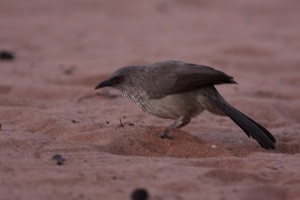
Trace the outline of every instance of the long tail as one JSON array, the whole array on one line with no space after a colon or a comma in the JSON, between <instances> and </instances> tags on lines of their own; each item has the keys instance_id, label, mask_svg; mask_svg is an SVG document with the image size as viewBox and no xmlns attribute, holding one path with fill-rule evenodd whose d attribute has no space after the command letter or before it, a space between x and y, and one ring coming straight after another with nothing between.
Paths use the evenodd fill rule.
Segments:
<instances>
[{"instance_id":1,"label":"long tail","mask_svg":"<svg viewBox=\"0 0 300 200\"><path fill-rule=\"evenodd\" d=\"M275 137L265 128L261 125L250 118L244 114L228 104L226 101L220 101L216 100L215 102L219 108L221 110L237 124L248 136L254 138L261 146L262 147L266 149L275 149L275 145L276 141Z\"/></svg>"}]
</instances>

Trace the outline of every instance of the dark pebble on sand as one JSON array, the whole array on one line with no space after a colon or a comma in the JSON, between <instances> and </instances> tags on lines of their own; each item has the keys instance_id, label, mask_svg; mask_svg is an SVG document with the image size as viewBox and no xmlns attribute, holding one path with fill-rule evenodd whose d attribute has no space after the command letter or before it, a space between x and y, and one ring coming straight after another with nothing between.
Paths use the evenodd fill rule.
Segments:
<instances>
[{"instance_id":1,"label":"dark pebble on sand","mask_svg":"<svg viewBox=\"0 0 300 200\"><path fill-rule=\"evenodd\" d=\"M14 58L14 53L9 51L1 51L0 54L0 59L3 60L13 60Z\"/></svg>"},{"instance_id":2,"label":"dark pebble on sand","mask_svg":"<svg viewBox=\"0 0 300 200\"><path fill-rule=\"evenodd\" d=\"M148 198L148 192L144 189L135 189L132 193L131 198L132 196L132 200L147 200Z\"/></svg>"},{"instance_id":3,"label":"dark pebble on sand","mask_svg":"<svg viewBox=\"0 0 300 200\"><path fill-rule=\"evenodd\" d=\"M61 156L62 155L57 154L53 156L52 159L57 161L57 165L63 165L66 159Z\"/></svg>"}]
</instances>

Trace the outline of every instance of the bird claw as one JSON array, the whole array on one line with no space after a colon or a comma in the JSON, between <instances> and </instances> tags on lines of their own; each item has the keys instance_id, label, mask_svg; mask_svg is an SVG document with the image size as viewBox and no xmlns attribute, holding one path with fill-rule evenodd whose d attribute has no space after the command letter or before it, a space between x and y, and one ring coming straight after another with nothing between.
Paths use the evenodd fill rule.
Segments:
<instances>
[{"instance_id":1,"label":"bird claw","mask_svg":"<svg viewBox=\"0 0 300 200\"><path fill-rule=\"evenodd\" d=\"M162 133L156 136L162 139L171 139L173 138L169 136L164 133Z\"/></svg>"}]
</instances>

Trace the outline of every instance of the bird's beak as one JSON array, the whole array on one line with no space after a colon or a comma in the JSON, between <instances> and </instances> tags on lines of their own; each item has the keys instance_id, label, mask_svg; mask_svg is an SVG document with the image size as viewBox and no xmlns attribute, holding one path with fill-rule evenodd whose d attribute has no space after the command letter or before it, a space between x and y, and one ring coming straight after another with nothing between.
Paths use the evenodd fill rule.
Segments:
<instances>
[{"instance_id":1,"label":"bird's beak","mask_svg":"<svg viewBox=\"0 0 300 200\"><path fill-rule=\"evenodd\" d=\"M95 88L95 90L101 88L108 86L111 86L111 84L110 80L106 80L98 84Z\"/></svg>"}]
</instances>

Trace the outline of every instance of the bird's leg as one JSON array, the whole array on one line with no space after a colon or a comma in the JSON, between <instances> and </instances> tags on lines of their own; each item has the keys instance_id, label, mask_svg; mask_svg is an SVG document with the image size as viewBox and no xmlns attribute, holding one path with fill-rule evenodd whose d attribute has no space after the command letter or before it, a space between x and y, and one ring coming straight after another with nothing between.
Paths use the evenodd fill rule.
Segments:
<instances>
[{"instance_id":1,"label":"bird's leg","mask_svg":"<svg viewBox=\"0 0 300 200\"><path fill-rule=\"evenodd\" d=\"M191 122L191 118L186 118L186 117L182 119L182 123L176 126L178 127L175 127L179 129L187 125Z\"/></svg>"},{"instance_id":2,"label":"bird's leg","mask_svg":"<svg viewBox=\"0 0 300 200\"><path fill-rule=\"evenodd\" d=\"M185 116L181 116L179 117L168 127L161 133L159 135L160 138L167 138L169 133L175 128L178 127L179 123L182 122L183 125L185 123L181 121L185 118L183 117Z\"/></svg>"}]
</instances>

